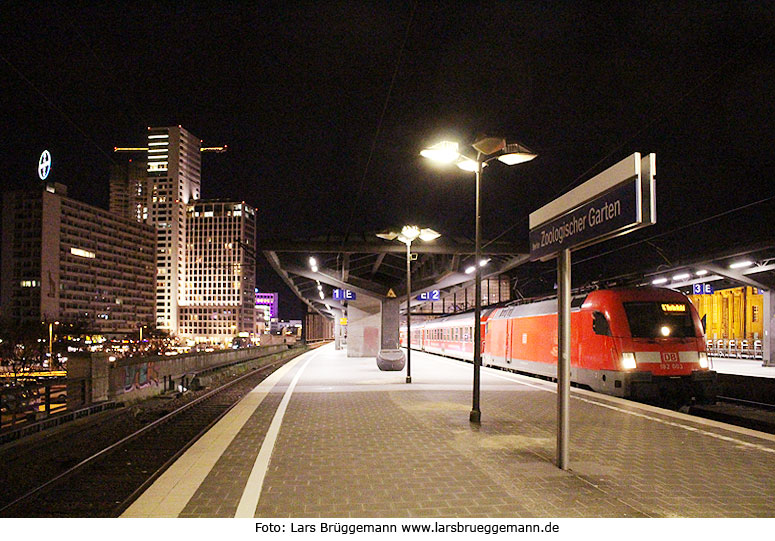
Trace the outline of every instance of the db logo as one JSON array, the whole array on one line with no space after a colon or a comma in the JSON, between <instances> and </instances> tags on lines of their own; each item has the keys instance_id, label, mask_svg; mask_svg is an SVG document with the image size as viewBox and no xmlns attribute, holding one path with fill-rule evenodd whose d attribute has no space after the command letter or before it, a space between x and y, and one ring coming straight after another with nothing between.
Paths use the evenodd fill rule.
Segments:
<instances>
[{"instance_id":1,"label":"db logo","mask_svg":"<svg viewBox=\"0 0 775 541\"><path fill-rule=\"evenodd\" d=\"M679 356L677 352L662 352L660 353L661 357L661 362L665 363L666 362L679 362Z\"/></svg>"}]
</instances>

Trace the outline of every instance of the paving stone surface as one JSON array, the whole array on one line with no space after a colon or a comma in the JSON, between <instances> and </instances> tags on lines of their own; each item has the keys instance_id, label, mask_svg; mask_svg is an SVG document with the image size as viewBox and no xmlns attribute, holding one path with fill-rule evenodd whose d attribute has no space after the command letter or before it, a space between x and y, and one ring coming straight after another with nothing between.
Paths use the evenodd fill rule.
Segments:
<instances>
[{"instance_id":1,"label":"paving stone surface","mask_svg":"<svg viewBox=\"0 0 775 541\"><path fill-rule=\"evenodd\" d=\"M620 402L598 399L588 394L574 394L571 403L570 471L555 468L556 396L544 382L525 385L508 380L512 377L482 372L482 425L469 424L471 366L418 353L412 353L413 384L403 384L403 374L379 372L373 359L350 358L332 349L310 361L290 400L267 471L255 516L265 517L775 517L775 441L716 428L684 416L663 414ZM190 517L226 517L234 514L270 422L297 368L287 374L246 423L180 515Z\"/></svg>"}]
</instances>

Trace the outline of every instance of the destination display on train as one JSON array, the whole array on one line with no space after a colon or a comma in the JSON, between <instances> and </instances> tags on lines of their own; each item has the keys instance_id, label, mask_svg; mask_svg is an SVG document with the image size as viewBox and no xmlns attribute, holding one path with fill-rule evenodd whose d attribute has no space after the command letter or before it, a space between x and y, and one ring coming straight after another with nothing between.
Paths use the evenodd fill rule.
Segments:
<instances>
[{"instance_id":1,"label":"destination display on train","mask_svg":"<svg viewBox=\"0 0 775 541\"><path fill-rule=\"evenodd\" d=\"M563 249L577 247L602 236L608 236L627 229L638 223L638 178L633 178L602 195L556 218L530 230L529 237L531 259L535 260L554 254Z\"/></svg>"}]
</instances>

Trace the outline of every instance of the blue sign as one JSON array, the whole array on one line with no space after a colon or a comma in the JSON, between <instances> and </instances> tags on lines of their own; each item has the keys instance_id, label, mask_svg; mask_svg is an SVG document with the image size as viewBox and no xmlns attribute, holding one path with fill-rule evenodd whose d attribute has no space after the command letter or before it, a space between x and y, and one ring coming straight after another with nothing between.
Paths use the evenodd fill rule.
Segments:
<instances>
[{"instance_id":1,"label":"blue sign","mask_svg":"<svg viewBox=\"0 0 775 541\"><path fill-rule=\"evenodd\" d=\"M349 290L343 289L333 289L333 299L343 301L351 300L355 300L356 296L355 292Z\"/></svg>"},{"instance_id":2,"label":"blue sign","mask_svg":"<svg viewBox=\"0 0 775 541\"><path fill-rule=\"evenodd\" d=\"M693 294L696 295L709 294L713 294L714 290L712 285L708 283L702 284L693 284Z\"/></svg>"},{"instance_id":3,"label":"blue sign","mask_svg":"<svg viewBox=\"0 0 775 541\"><path fill-rule=\"evenodd\" d=\"M437 301L441 300L440 297L440 290L433 290L431 291L425 292L416 297L417 300L424 301Z\"/></svg>"},{"instance_id":4,"label":"blue sign","mask_svg":"<svg viewBox=\"0 0 775 541\"><path fill-rule=\"evenodd\" d=\"M627 231L638 223L638 179L633 179L614 188L600 196L576 208L561 216L540 225L529 232L530 252L531 261L556 253L565 248L579 248L592 243L600 237L606 237Z\"/></svg>"}]
</instances>

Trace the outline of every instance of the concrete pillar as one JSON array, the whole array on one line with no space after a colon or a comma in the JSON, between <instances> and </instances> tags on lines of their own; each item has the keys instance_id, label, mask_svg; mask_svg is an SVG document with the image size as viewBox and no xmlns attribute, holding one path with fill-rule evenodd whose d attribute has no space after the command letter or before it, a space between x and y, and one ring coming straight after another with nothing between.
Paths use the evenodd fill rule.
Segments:
<instances>
[{"instance_id":1,"label":"concrete pillar","mask_svg":"<svg viewBox=\"0 0 775 541\"><path fill-rule=\"evenodd\" d=\"M406 359L404 352L399 348L400 302L397 298L383 300L381 308L381 331L380 350L377 356L377 365L381 371L398 371L403 370Z\"/></svg>"},{"instance_id":2,"label":"concrete pillar","mask_svg":"<svg viewBox=\"0 0 775 541\"><path fill-rule=\"evenodd\" d=\"M340 323L340 317L334 316L334 332L335 346L335 350L340 350L342 346L342 327Z\"/></svg>"},{"instance_id":3,"label":"concrete pillar","mask_svg":"<svg viewBox=\"0 0 775 541\"><path fill-rule=\"evenodd\" d=\"M763 290L763 335L762 339L763 351L763 366L771 366L775 367L775 290Z\"/></svg>"},{"instance_id":4,"label":"concrete pillar","mask_svg":"<svg viewBox=\"0 0 775 541\"><path fill-rule=\"evenodd\" d=\"M379 351L381 315L381 306L379 300L364 296L359 296L357 300L348 301L347 352L347 357L376 357Z\"/></svg>"}]
</instances>

